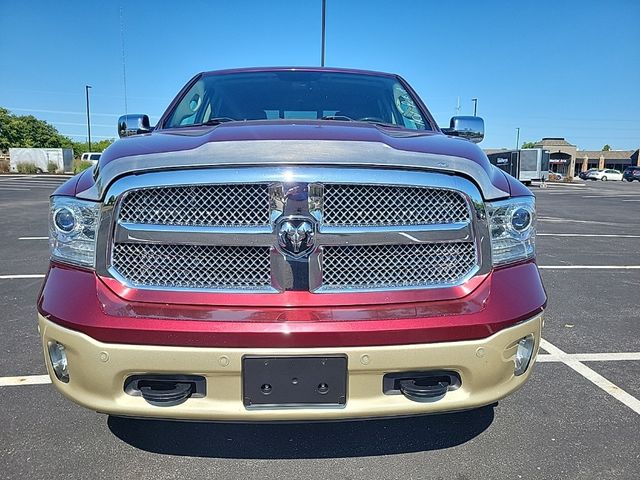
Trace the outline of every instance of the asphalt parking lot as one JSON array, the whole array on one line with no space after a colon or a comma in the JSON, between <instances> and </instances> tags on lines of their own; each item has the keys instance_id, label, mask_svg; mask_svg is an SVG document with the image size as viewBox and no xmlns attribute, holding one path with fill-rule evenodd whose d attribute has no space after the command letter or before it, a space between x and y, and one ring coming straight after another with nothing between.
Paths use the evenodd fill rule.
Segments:
<instances>
[{"instance_id":1,"label":"asphalt parking lot","mask_svg":"<svg viewBox=\"0 0 640 480\"><path fill-rule=\"evenodd\" d=\"M539 221L538 257L549 298L544 335L545 343L533 376L523 389L494 406L463 413L400 419L334 423L258 425L125 420L91 412L67 401L47 382L36 327L35 300L48 263L47 224L48 196L62 179L48 176L26 177L0 176L0 318L3 328L0 338L0 465L3 478L249 478L272 479L345 478L462 479L491 478L634 479L640 477L640 215L640 183L592 182L582 185L551 184L547 189L532 187L537 197Z\"/></svg>"}]
</instances>

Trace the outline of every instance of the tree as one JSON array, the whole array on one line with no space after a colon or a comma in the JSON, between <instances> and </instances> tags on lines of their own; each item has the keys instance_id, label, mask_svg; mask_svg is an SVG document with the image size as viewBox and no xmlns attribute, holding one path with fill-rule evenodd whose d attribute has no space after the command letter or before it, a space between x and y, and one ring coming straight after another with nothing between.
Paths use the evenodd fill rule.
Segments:
<instances>
[{"instance_id":1,"label":"tree","mask_svg":"<svg viewBox=\"0 0 640 480\"><path fill-rule=\"evenodd\" d=\"M59 133L56 128L45 121L40 120L31 115L27 116L17 116L10 113L7 109L0 107L0 151L5 151L12 147L17 147L30 148L34 147L47 148L71 148L73 143L69 138Z\"/></svg>"},{"instance_id":2,"label":"tree","mask_svg":"<svg viewBox=\"0 0 640 480\"><path fill-rule=\"evenodd\" d=\"M536 148L536 143L534 142L524 142L521 148L525 149L530 148Z\"/></svg>"},{"instance_id":3,"label":"tree","mask_svg":"<svg viewBox=\"0 0 640 480\"><path fill-rule=\"evenodd\" d=\"M87 142L76 142L58 132L55 127L30 115L26 116L18 116L13 114L7 109L0 107L0 151L6 151L11 147L34 148L73 148L75 156L79 158L82 154L89 151ZM92 142L92 151L101 152L114 142L114 139L106 139L96 142Z\"/></svg>"},{"instance_id":4,"label":"tree","mask_svg":"<svg viewBox=\"0 0 640 480\"><path fill-rule=\"evenodd\" d=\"M92 140L91 149L92 152L102 152L110 145L116 140L114 139L104 139L97 142L93 141ZM82 156L83 153L89 152L89 147L87 142L74 142L72 147L74 151L74 156L78 158Z\"/></svg>"},{"instance_id":5,"label":"tree","mask_svg":"<svg viewBox=\"0 0 640 480\"><path fill-rule=\"evenodd\" d=\"M604 151L610 151L611 149L611 148L609 144L605 144L602 149Z\"/></svg>"}]
</instances>

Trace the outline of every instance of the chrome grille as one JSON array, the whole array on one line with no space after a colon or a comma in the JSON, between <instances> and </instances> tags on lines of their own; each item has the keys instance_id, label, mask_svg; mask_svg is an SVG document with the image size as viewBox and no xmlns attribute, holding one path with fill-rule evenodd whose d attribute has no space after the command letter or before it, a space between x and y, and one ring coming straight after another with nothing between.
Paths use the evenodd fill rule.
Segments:
<instances>
[{"instance_id":1,"label":"chrome grille","mask_svg":"<svg viewBox=\"0 0 640 480\"><path fill-rule=\"evenodd\" d=\"M108 196L117 200L104 205L95 270L101 275L114 277L130 288L206 290L224 292L266 292L309 291L321 294L354 291L435 288L462 284L474 275L487 273L491 267L486 221L482 215L475 215L483 200L474 184L460 177L427 172L305 167L292 169L258 167L242 170L244 184L237 184L239 172L237 168L218 168L144 173L119 179L109 189ZM313 247L299 255L282 237L286 222L297 228L304 224L312 225Z\"/></svg>"},{"instance_id":2,"label":"chrome grille","mask_svg":"<svg viewBox=\"0 0 640 480\"><path fill-rule=\"evenodd\" d=\"M322 256L322 288L330 290L357 289L371 289L443 285L444 286L458 283L471 273L476 264L476 249L474 244L469 242L390 245L349 246L325 247Z\"/></svg>"},{"instance_id":3,"label":"chrome grille","mask_svg":"<svg viewBox=\"0 0 640 480\"><path fill-rule=\"evenodd\" d=\"M122 202L119 218L121 222L148 224L199 226L251 226L268 225L270 220L270 210L268 185L263 184L196 185L139 189L127 193Z\"/></svg>"},{"instance_id":4,"label":"chrome grille","mask_svg":"<svg viewBox=\"0 0 640 480\"><path fill-rule=\"evenodd\" d=\"M469 213L466 200L460 193L450 190L425 187L345 184L325 184L323 195L323 224L333 226L380 226L445 224L469 221Z\"/></svg>"},{"instance_id":5,"label":"chrome grille","mask_svg":"<svg viewBox=\"0 0 640 480\"><path fill-rule=\"evenodd\" d=\"M143 286L173 288L208 289L245 289L258 290L271 288L270 267L270 247L179 245L137 244L122 243L113 245L113 268L133 286Z\"/></svg>"}]
</instances>

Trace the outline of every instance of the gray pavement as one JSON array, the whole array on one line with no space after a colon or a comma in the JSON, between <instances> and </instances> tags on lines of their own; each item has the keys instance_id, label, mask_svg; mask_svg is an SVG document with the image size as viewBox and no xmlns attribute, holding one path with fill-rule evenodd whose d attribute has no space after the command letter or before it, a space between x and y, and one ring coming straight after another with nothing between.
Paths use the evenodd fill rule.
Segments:
<instances>
[{"instance_id":1,"label":"gray pavement","mask_svg":"<svg viewBox=\"0 0 640 480\"><path fill-rule=\"evenodd\" d=\"M313 478L394 479L490 479L503 478L580 479L639 478L640 466L640 414L559 360L547 357L551 362L538 363L530 381L521 390L492 407L456 414L355 422L259 425L119 419L88 411L62 398L51 385L0 386L0 465L2 478L212 478L309 479ZM553 185L546 189L535 188L539 216L538 259L542 272L549 298L544 338L567 354L607 354L584 364L636 399L640 398L640 360L617 361L606 358L609 353L640 352L640 318L638 311L640 271L611 268L640 265L640 238L566 236L562 235L640 235L640 183L592 182L582 186ZM21 178L0 176L0 275L45 274L48 255L47 240L18 238L47 236L47 198L57 182L47 177ZM36 328L35 302L41 279L0 279L0 321L4 326L0 340L0 377L45 374ZM568 266L597 266L609 269L564 269Z\"/></svg>"}]
</instances>

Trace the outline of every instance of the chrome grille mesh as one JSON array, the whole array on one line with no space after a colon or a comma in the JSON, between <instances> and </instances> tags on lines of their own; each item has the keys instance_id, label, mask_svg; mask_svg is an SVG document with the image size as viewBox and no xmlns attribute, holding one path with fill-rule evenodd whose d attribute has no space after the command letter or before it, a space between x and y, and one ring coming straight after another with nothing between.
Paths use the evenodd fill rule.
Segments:
<instances>
[{"instance_id":1,"label":"chrome grille mesh","mask_svg":"<svg viewBox=\"0 0 640 480\"><path fill-rule=\"evenodd\" d=\"M270 269L270 247L177 245L139 244L122 243L113 245L113 268L134 286L141 286L200 289L248 289L252 290L271 289Z\"/></svg>"},{"instance_id":2,"label":"chrome grille mesh","mask_svg":"<svg viewBox=\"0 0 640 480\"><path fill-rule=\"evenodd\" d=\"M414 187L375 185L341 184L325 184L323 196L323 223L332 226L376 226L445 224L469 221L469 213L466 200L460 193L451 190L423 187Z\"/></svg>"},{"instance_id":3,"label":"chrome grille mesh","mask_svg":"<svg viewBox=\"0 0 640 480\"><path fill-rule=\"evenodd\" d=\"M268 186L263 184L198 185L140 189L129 192L123 199L119 216L121 222L148 224L200 226L253 226L268 225L270 220L270 211Z\"/></svg>"},{"instance_id":4,"label":"chrome grille mesh","mask_svg":"<svg viewBox=\"0 0 640 480\"><path fill-rule=\"evenodd\" d=\"M441 182L398 185L358 183L342 184L339 175L326 183L303 183L304 188L293 189L279 178L260 179L260 183L212 183L189 185L189 181L179 181L165 186L151 187L134 184L123 190L114 211L115 232L107 261L108 272L129 286L172 290L176 289L257 292L309 289L315 292L337 292L353 290L391 290L401 288L426 288L459 285L482 267L477 251L481 244L472 229L449 229L449 235L431 234L435 230L457 222L474 226L467 197L474 194L452 182ZM321 212L314 249L297 261L301 262L298 278L290 279L291 252L279 243L280 226L292 210L290 202L295 202L295 221L315 222L315 212ZM404 232L422 232L421 243L411 243L412 237ZM365 229L356 227L387 227L372 230L372 238L367 238ZM226 181L218 176L215 181Z\"/></svg>"},{"instance_id":5,"label":"chrome grille mesh","mask_svg":"<svg viewBox=\"0 0 640 480\"><path fill-rule=\"evenodd\" d=\"M331 290L354 289L372 289L456 284L469 274L476 264L476 251L474 243L464 242L449 243L355 246L332 246L324 248L322 259L322 288Z\"/></svg>"}]
</instances>

